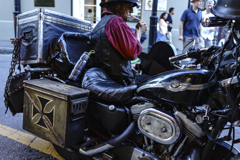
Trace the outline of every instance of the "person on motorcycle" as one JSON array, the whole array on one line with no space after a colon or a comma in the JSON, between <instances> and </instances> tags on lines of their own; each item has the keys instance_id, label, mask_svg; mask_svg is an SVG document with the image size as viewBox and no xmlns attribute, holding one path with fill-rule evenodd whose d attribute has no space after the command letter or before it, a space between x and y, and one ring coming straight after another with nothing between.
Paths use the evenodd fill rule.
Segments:
<instances>
[{"instance_id":1,"label":"person on motorcycle","mask_svg":"<svg viewBox=\"0 0 240 160\"><path fill-rule=\"evenodd\" d=\"M92 48L96 52L94 57L95 63L95 67L101 68L105 70L115 82L125 86L128 85L135 84L135 75L132 69L130 61L136 59L138 55L142 52L142 48L140 42L141 35L147 31L146 23L145 23L140 20L137 24L135 34L132 30L126 23L129 19L131 17L131 13L133 13L133 7L137 6L136 0L102 0L100 6L106 8L102 13L102 19L98 23L93 30L91 34L91 44Z\"/></svg>"}]
</instances>

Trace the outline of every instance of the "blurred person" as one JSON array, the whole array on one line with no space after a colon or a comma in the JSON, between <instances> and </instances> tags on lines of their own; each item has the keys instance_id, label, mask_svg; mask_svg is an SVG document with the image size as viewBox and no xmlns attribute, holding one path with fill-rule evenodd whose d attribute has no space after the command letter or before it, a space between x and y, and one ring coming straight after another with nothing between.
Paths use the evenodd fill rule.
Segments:
<instances>
[{"instance_id":1,"label":"blurred person","mask_svg":"<svg viewBox=\"0 0 240 160\"><path fill-rule=\"evenodd\" d=\"M183 41L183 48L190 42L193 40L195 40L195 47L197 48L199 47L199 43L201 36L201 25L202 13L200 9L202 2L202 0L192 0L193 6L185 10L182 15L181 18L179 26L179 40Z\"/></svg>"},{"instance_id":2,"label":"blurred person","mask_svg":"<svg viewBox=\"0 0 240 160\"><path fill-rule=\"evenodd\" d=\"M106 10L102 12L102 17L91 33L91 46L96 52L94 56L95 63L95 67L101 68L105 70L114 81L122 85L127 86L125 85L135 84L135 74L133 70L132 71L131 60L136 59L138 55L142 52L142 48L140 42L141 35L147 31L146 23L140 21L137 23L135 33L132 30L126 23L130 18L133 11L133 7L137 6L136 0L107 0L109 1L102 0L99 6L106 8Z\"/></svg>"},{"instance_id":3,"label":"blurred person","mask_svg":"<svg viewBox=\"0 0 240 160\"><path fill-rule=\"evenodd\" d=\"M172 20L172 15L174 15L174 8L172 7L169 9L169 13L166 21L168 23L168 27L167 40L168 42L172 43L172 33L171 33L173 21Z\"/></svg>"},{"instance_id":4,"label":"blurred person","mask_svg":"<svg viewBox=\"0 0 240 160\"><path fill-rule=\"evenodd\" d=\"M219 48L220 47L224 47L223 46L228 39L230 34L230 30L227 29L229 28L225 26L221 28L222 30L220 38L219 36L220 39L218 43Z\"/></svg>"},{"instance_id":5,"label":"blurred person","mask_svg":"<svg viewBox=\"0 0 240 160\"><path fill-rule=\"evenodd\" d=\"M202 37L201 41L202 40L200 44L200 48L210 48L208 47L212 46L212 42L214 38L214 33L215 27L202 27ZM211 9L214 5L214 1L212 0L207 0L205 6L206 10L202 12L202 17L205 18L213 17L215 16L211 13Z\"/></svg>"},{"instance_id":6,"label":"blurred person","mask_svg":"<svg viewBox=\"0 0 240 160\"><path fill-rule=\"evenodd\" d=\"M166 21L168 16L169 15L165 12L164 12L160 15L159 24L159 31L157 33L157 40L155 41L164 41L168 40L166 39L166 35L168 31L168 27L167 29L168 25Z\"/></svg>"}]
</instances>

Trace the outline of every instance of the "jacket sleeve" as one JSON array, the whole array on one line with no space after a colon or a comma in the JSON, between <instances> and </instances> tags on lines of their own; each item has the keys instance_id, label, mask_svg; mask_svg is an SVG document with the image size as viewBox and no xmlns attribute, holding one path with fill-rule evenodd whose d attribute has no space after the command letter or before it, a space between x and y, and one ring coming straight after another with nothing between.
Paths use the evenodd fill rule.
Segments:
<instances>
[{"instance_id":1,"label":"jacket sleeve","mask_svg":"<svg viewBox=\"0 0 240 160\"><path fill-rule=\"evenodd\" d=\"M116 16L110 20L106 26L106 27L105 31L108 39L114 47L114 48L118 50L121 55L126 59L128 60L132 60L136 59L138 55L142 52L142 48L140 43L137 39L134 32L132 30L121 17Z\"/></svg>"}]
</instances>

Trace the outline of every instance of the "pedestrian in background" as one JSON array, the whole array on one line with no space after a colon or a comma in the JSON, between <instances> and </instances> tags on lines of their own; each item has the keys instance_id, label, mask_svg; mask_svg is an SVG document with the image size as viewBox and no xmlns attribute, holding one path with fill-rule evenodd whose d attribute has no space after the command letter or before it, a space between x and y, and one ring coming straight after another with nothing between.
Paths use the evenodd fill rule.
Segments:
<instances>
[{"instance_id":1,"label":"pedestrian in background","mask_svg":"<svg viewBox=\"0 0 240 160\"><path fill-rule=\"evenodd\" d=\"M201 25L202 13L200 9L202 2L202 0L192 0L191 2L193 3L192 7L189 8L184 11L181 17L180 23L179 26L179 40L182 40L183 42L183 48L190 42L193 40L195 40L195 47L197 48L199 47L199 43L201 36Z\"/></svg>"},{"instance_id":2,"label":"pedestrian in background","mask_svg":"<svg viewBox=\"0 0 240 160\"><path fill-rule=\"evenodd\" d=\"M174 15L174 9L172 6L169 10L169 13L166 21L168 25L168 26L167 41L171 43L172 43L172 33L171 33L173 21L172 20L172 15Z\"/></svg>"},{"instance_id":3,"label":"pedestrian in background","mask_svg":"<svg viewBox=\"0 0 240 160\"><path fill-rule=\"evenodd\" d=\"M202 40L201 38L200 48L210 48L208 47L212 46L212 42L214 38L214 33L215 27L202 27ZM213 17L215 16L211 13L211 9L214 5L214 1L212 0L207 0L205 6L206 10L202 12L202 18L204 18L204 19L206 18Z\"/></svg>"},{"instance_id":4,"label":"pedestrian in background","mask_svg":"<svg viewBox=\"0 0 240 160\"><path fill-rule=\"evenodd\" d=\"M157 33L157 40L155 41L164 41L168 40L166 39L166 35L168 31L168 27L167 29L168 25L166 21L168 16L169 15L165 12L163 12L160 17L159 22L159 31Z\"/></svg>"}]
</instances>

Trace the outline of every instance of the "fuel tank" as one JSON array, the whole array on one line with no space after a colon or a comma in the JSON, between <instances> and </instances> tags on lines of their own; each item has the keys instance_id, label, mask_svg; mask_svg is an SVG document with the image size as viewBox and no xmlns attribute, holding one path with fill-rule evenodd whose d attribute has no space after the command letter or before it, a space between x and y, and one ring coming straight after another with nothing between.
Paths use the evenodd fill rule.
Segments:
<instances>
[{"instance_id":1,"label":"fuel tank","mask_svg":"<svg viewBox=\"0 0 240 160\"><path fill-rule=\"evenodd\" d=\"M209 70L199 69L186 69L182 70L180 69L178 70L173 70L162 73L148 79L140 85L138 86L137 93L138 95L155 99L160 99L164 100L178 104L187 105L200 105L204 104L205 97L209 97L208 88L214 85L217 81L216 77L213 77L208 87L208 82L213 72Z\"/></svg>"}]
</instances>

